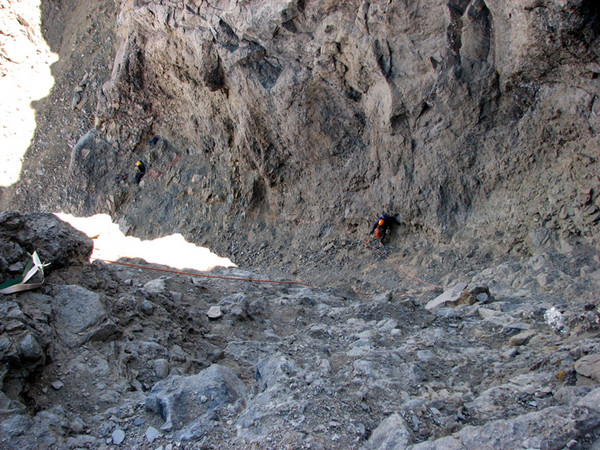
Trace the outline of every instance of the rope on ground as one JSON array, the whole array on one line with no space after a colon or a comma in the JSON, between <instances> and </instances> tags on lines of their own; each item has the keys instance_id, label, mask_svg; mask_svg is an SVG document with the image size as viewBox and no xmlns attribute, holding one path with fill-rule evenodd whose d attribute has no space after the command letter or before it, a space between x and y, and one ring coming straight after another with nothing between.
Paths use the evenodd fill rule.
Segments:
<instances>
[{"instance_id":1,"label":"rope on ground","mask_svg":"<svg viewBox=\"0 0 600 450\"><path fill-rule=\"evenodd\" d=\"M236 281L264 283L296 285L318 289L326 289L326 287L297 281L283 280L260 279L237 277L213 275L182 271L171 269L167 269L131 263L103 259L95 257L91 257L93 260L111 264L126 266L140 269L164 272L187 276ZM419 295L436 291L436 288L424 291L416 292L409 292L394 294L397 296L406 296ZM357 295L368 296L372 296L377 295L372 293L356 292Z\"/></svg>"},{"instance_id":2,"label":"rope on ground","mask_svg":"<svg viewBox=\"0 0 600 450\"><path fill-rule=\"evenodd\" d=\"M158 271L182 275L199 277L228 280L251 282L268 283L291 284L314 288L320 289L324 289L324 287L309 284L296 281L282 280L270 280L227 276L210 275L191 272L180 271L172 269L167 269L131 263L127 263L119 261L115 261L92 257L92 259L106 263L114 264L148 270Z\"/></svg>"}]
</instances>

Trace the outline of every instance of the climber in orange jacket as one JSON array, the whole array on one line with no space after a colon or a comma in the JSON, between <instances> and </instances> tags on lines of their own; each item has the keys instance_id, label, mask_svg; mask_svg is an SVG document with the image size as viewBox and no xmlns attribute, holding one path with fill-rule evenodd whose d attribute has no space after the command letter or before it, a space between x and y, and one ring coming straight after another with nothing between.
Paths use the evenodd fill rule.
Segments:
<instances>
[{"instance_id":1,"label":"climber in orange jacket","mask_svg":"<svg viewBox=\"0 0 600 450\"><path fill-rule=\"evenodd\" d=\"M373 234L375 231L375 236L379 242L380 245L383 246L383 241L386 235L388 230L392 224L399 224L398 220L394 217L386 215L383 215L377 219L372 228L370 234Z\"/></svg>"}]
</instances>

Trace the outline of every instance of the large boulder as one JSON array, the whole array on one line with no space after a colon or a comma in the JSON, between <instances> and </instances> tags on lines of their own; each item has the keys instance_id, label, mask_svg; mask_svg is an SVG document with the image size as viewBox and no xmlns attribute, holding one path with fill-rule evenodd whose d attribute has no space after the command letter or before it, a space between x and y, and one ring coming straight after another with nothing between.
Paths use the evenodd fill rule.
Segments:
<instances>
[{"instance_id":1,"label":"large boulder","mask_svg":"<svg viewBox=\"0 0 600 450\"><path fill-rule=\"evenodd\" d=\"M153 387L146 400L146 409L161 416L165 423L162 429L176 431L179 438L187 440L197 438L211 428L211 420L220 409L244 399L246 394L246 386L235 374L232 370L222 365L215 364L195 375L189 376L171 376L159 382Z\"/></svg>"},{"instance_id":2,"label":"large boulder","mask_svg":"<svg viewBox=\"0 0 600 450\"><path fill-rule=\"evenodd\" d=\"M22 213L11 211L0 212L0 280L10 278L23 270L28 258L27 253L37 252L42 263L49 264L48 271L74 264L80 265L88 260L93 248L93 241L86 235L60 219L53 214L43 213Z\"/></svg>"}]
</instances>

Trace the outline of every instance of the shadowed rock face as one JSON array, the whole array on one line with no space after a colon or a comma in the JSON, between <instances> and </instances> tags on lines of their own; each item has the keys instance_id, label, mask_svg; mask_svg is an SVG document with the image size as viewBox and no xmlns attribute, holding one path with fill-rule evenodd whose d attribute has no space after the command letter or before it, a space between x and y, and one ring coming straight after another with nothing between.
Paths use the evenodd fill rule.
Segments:
<instances>
[{"instance_id":1,"label":"shadowed rock face","mask_svg":"<svg viewBox=\"0 0 600 450\"><path fill-rule=\"evenodd\" d=\"M564 208L563 217L549 228L564 234L595 235L595 222L586 219L596 211L595 182L586 180L595 168L596 133L599 125L596 115L598 11L588 2L572 2L567 5L527 2L487 2L479 1L373 2L220 2L179 5L151 0L122 9L119 26L123 37L110 80L100 89L96 118L103 138L118 143L120 150L151 154L146 140L157 134L166 139L162 148L154 151L156 159L181 157L171 168L180 183L172 195L202 194L186 197L187 209L175 203L163 207L182 222L207 216L205 199L224 199L268 213L293 213L304 218L342 219L349 225L358 225L383 210L401 214L407 223L440 235L452 236L458 231L490 237L500 228L515 231L523 241L528 229L542 225ZM138 230L148 229L125 201L118 210ZM482 231L472 213L484 209L491 227ZM584 202L572 202L579 192L592 192ZM550 181L541 190L539 179ZM226 219L225 229L235 225Z\"/></svg>"},{"instance_id":2,"label":"shadowed rock face","mask_svg":"<svg viewBox=\"0 0 600 450\"><path fill-rule=\"evenodd\" d=\"M454 0L390 1L135 0L108 2L66 0L42 3L44 37L61 58L52 68L57 83L48 98L36 103L38 127L19 183L1 194L5 208L82 213L110 212L124 231L144 237L178 233L233 257L243 269L219 269L211 280L87 261L92 241L46 213L0 213L0 280L20 274L28 251L37 250L43 262L52 262L42 288L0 299L0 445L12 448L102 448L111 443L134 447L186 444L219 448L275 447L370 448L413 446L417 448L483 448L490 446L562 448L598 446L600 421L599 264L596 244L600 219L598 149L599 9L595 1ZM386 238L387 258L361 246L374 219L384 213L402 215ZM246 268L321 285L271 285L256 281L266 277ZM435 293L428 290L438 284L450 289Z\"/></svg>"},{"instance_id":3,"label":"shadowed rock face","mask_svg":"<svg viewBox=\"0 0 600 450\"><path fill-rule=\"evenodd\" d=\"M477 247L491 246L500 253L530 254L542 247L559 247L574 238L592 238L597 234L598 210L597 151L598 113L598 7L591 1L556 2L463 0L406 2L258 1L156 1L118 3L116 22L105 17L97 29L116 29L116 54L110 79L98 80L94 131L86 134L81 123L70 156L70 172L60 171L46 181L64 194L53 201L26 184L10 194L13 205L28 207L57 204L80 213L109 212L131 233L156 236L180 231L193 242L206 243L244 263L251 259L230 249L237 238L237 247L269 242L276 252L298 252L323 246L328 230L283 230L274 238L271 226L209 204L217 200L265 213L309 220L341 221L346 229L362 231L370 220L383 212L401 214L408 231L459 245L477 240ZM130 170L140 156L151 166L140 189L114 181L123 170ZM62 47L61 61L75 61L74 53ZM63 4L66 17L75 13ZM89 8L93 17L100 15L90 4Z\"/></svg>"}]
</instances>

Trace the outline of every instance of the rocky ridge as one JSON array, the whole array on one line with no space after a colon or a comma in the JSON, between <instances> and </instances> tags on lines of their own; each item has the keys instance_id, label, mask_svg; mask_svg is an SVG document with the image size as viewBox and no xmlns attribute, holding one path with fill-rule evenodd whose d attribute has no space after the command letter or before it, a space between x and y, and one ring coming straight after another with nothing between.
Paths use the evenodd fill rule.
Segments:
<instances>
[{"instance_id":1,"label":"rocky ridge","mask_svg":"<svg viewBox=\"0 0 600 450\"><path fill-rule=\"evenodd\" d=\"M471 448L475 447L592 448L599 436L600 314L592 286L583 278L553 271L550 256L491 267L475 275L442 303L437 292L418 296L395 296L391 291L365 296L343 287L326 288L246 282L174 274L86 260L91 251L91 240L51 214L1 213L2 280L23 269L21 263L35 247L44 262L50 262L45 285L37 290L4 296L0 305L1 421L0 445L5 448L160 448ZM550 294L530 282L534 279L556 279L576 297ZM219 268L209 274L241 278L258 278L256 274L237 268Z\"/></svg>"}]
</instances>

